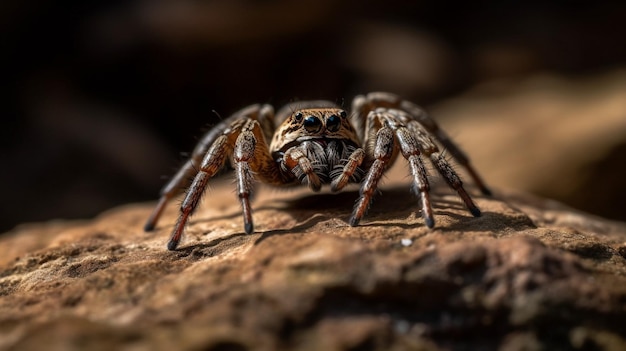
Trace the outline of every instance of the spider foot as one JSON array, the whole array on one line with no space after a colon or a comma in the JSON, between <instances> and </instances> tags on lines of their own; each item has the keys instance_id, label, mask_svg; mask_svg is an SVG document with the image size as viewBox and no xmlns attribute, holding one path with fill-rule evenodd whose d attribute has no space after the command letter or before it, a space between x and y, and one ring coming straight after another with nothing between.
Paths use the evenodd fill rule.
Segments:
<instances>
[{"instance_id":1,"label":"spider foot","mask_svg":"<svg viewBox=\"0 0 626 351\"><path fill-rule=\"evenodd\" d=\"M179 243L179 242L172 239L170 241L169 239L167 246L168 250L173 251L175 251Z\"/></svg>"},{"instance_id":2,"label":"spider foot","mask_svg":"<svg viewBox=\"0 0 626 351\"><path fill-rule=\"evenodd\" d=\"M190 214L189 212L183 212L179 218L176 224L168 242L167 246L168 250L172 251L176 250L177 247L181 239L184 229L185 225Z\"/></svg>"},{"instance_id":3,"label":"spider foot","mask_svg":"<svg viewBox=\"0 0 626 351\"><path fill-rule=\"evenodd\" d=\"M426 226L431 229L434 227L435 223L434 218L432 217L426 217L424 218L425 224Z\"/></svg>"},{"instance_id":4,"label":"spider foot","mask_svg":"<svg viewBox=\"0 0 626 351\"><path fill-rule=\"evenodd\" d=\"M250 234L254 232L254 227L253 223L249 222L250 223L244 223L244 230L246 234Z\"/></svg>"},{"instance_id":5,"label":"spider foot","mask_svg":"<svg viewBox=\"0 0 626 351\"><path fill-rule=\"evenodd\" d=\"M352 216L349 221L349 225L353 227L354 227L358 226L359 222L360 222L361 218L359 218Z\"/></svg>"},{"instance_id":6,"label":"spider foot","mask_svg":"<svg viewBox=\"0 0 626 351\"><path fill-rule=\"evenodd\" d=\"M465 204L467 208L474 217L479 217L481 216L481 212L479 208L477 207L469 196L462 187L461 189L457 189L458 192Z\"/></svg>"},{"instance_id":7,"label":"spider foot","mask_svg":"<svg viewBox=\"0 0 626 351\"><path fill-rule=\"evenodd\" d=\"M477 207L471 207L473 208L469 208L469 210L475 218L476 217L480 217L482 213L481 212Z\"/></svg>"},{"instance_id":8,"label":"spider foot","mask_svg":"<svg viewBox=\"0 0 626 351\"><path fill-rule=\"evenodd\" d=\"M371 199L372 191L365 191L361 190L361 196L357 202L356 206L354 208L351 216L349 221L349 225L353 227L357 226L362 218L365 214L369 208Z\"/></svg>"}]
</instances>

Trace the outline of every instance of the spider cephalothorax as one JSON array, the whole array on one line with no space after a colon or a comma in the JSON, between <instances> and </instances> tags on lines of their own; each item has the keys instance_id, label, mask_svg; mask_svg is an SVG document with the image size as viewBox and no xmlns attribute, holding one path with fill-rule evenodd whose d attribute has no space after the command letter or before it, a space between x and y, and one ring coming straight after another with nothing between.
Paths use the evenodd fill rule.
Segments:
<instances>
[{"instance_id":1,"label":"spider cephalothorax","mask_svg":"<svg viewBox=\"0 0 626 351\"><path fill-rule=\"evenodd\" d=\"M350 183L360 183L360 195L350 219L350 225L356 226L364 215L383 174L400 154L408 162L415 189L420 197L423 217L426 225L432 229L434 222L429 195L430 188L422 156L427 157L447 183L458 193L468 209L476 217L481 213L463 187L459 177L441 153L438 143L449 152L453 158L464 167L484 194L491 194L463 153L420 107L393 94L377 92L354 98L350 114L329 101L314 101L291 103L275 113L270 105L252 105L235 113L204 135L194 150L191 157L161 191L161 199L144 227L147 231L152 230L167 202L196 174L181 205L181 212L168 244L170 251L177 247L188 219L195 209L208 182L224 165L228 158L235 171L237 190L242 207L245 233L254 232L250 200L254 180L275 186L307 185L312 191L319 191L324 184L329 184L332 191L339 191Z\"/></svg>"},{"instance_id":2,"label":"spider cephalothorax","mask_svg":"<svg viewBox=\"0 0 626 351\"><path fill-rule=\"evenodd\" d=\"M362 150L358 152L360 143L357 135L348 118L347 113L343 110L335 107L329 108L300 108L288 116L275 133L269 148L273 158L280 166L281 171L289 181L293 180L309 186L313 191L318 191L323 184L331 183L332 190L338 190L346 184L344 173L345 160L358 158L357 168L348 174L356 183L363 177L363 170L358 166L362 161L364 155Z\"/></svg>"}]
</instances>

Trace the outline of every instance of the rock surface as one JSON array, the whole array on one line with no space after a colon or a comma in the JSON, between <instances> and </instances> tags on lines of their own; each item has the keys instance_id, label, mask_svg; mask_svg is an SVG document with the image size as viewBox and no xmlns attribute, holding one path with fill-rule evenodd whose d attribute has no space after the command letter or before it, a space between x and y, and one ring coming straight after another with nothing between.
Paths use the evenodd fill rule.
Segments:
<instances>
[{"instance_id":1,"label":"rock surface","mask_svg":"<svg viewBox=\"0 0 626 351\"><path fill-rule=\"evenodd\" d=\"M261 189L254 203L256 233L246 236L230 179L216 180L189 226L179 251L166 251L165 244L178 209L171 203L154 233L143 233L142 226L154 204L135 204L113 209L90 221L23 225L0 237L0 350L113 350L281 350L501 350L626 349L626 225L578 213L551 201L499 190L493 198L474 196L484 215L475 219L463 208L459 199L442 186L435 187L433 198L436 226L432 231L423 226L416 200L402 180L390 179L360 227L352 228L346 222L358 191L352 190L337 194L312 194L305 189L288 192Z\"/></svg>"}]
</instances>

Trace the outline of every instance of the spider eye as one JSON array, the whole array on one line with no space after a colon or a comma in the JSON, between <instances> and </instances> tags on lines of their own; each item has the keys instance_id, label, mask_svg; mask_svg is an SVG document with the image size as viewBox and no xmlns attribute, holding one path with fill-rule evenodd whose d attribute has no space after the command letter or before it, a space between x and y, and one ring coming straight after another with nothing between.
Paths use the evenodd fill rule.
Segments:
<instances>
[{"instance_id":1,"label":"spider eye","mask_svg":"<svg viewBox=\"0 0 626 351\"><path fill-rule=\"evenodd\" d=\"M300 112L297 112L294 116L295 120L299 122L300 121L302 120L303 116L304 115Z\"/></svg>"},{"instance_id":2,"label":"spider eye","mask_svg":"<svg viewBox=\"0 0 626 351\"><path fill-rule=\"evenodd\" d=\"M320 119L314 116L309 116L304 120L303 124L305 129L309 132L316 132L320 130L322 125L322 123Z\"/></svg>"},{"instance_id":3,"label":"spider eye","mask_svg":"<svg viewBox=\"0 0 626 351\"><path fill-rule=\"evenodd\" d=\"M340 118L336 115L332 115L328 117L326 121L326 127L329 131L333 132L337 132L335 131L339 130L340 124Z\"/></svg>"},{"instance_id":4,"label":"spider eye","mask_svg":"<svg viewBox=\"0 0 626 351\"><path fill-rule=\"evenodd\" d=\"M340 112L340 116L343 118L346 118L347 116L347 115L346 111L341 110L343 111Z\"/></svg>"}]
</instances>

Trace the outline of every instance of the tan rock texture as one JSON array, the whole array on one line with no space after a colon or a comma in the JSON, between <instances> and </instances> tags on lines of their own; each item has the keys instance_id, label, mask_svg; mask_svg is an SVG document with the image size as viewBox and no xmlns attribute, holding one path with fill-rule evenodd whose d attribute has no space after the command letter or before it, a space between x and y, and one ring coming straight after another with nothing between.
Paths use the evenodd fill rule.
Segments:
<instances>
[{"instance_id":1,"label":"tan rock texture","mask_svg":"<svg viewBox=\"0 0 626 351\"><path fill-rule=\"evenodd\" d=\"M22 225L0 237L0 350L510 350L626 350L626 224L604 220L569 209L553 201L500 191L492 198L474 195L484 215L475 219L463 207L458 198L442 185L433 190L436 224L434 231L423 226L416 200L402 176L391 176L359 228L346 225L358 191L354 189L338 194L311 194L307 189L285 192L261 188L254 203L255 234L245 235L231 179L216 180L191 221L179 251L166 251L165 244L178 210L171 203L154 233L143 233L142 226L154 204L135 204L113 209L90 221Z\"/></svg>"}]
</instances>

